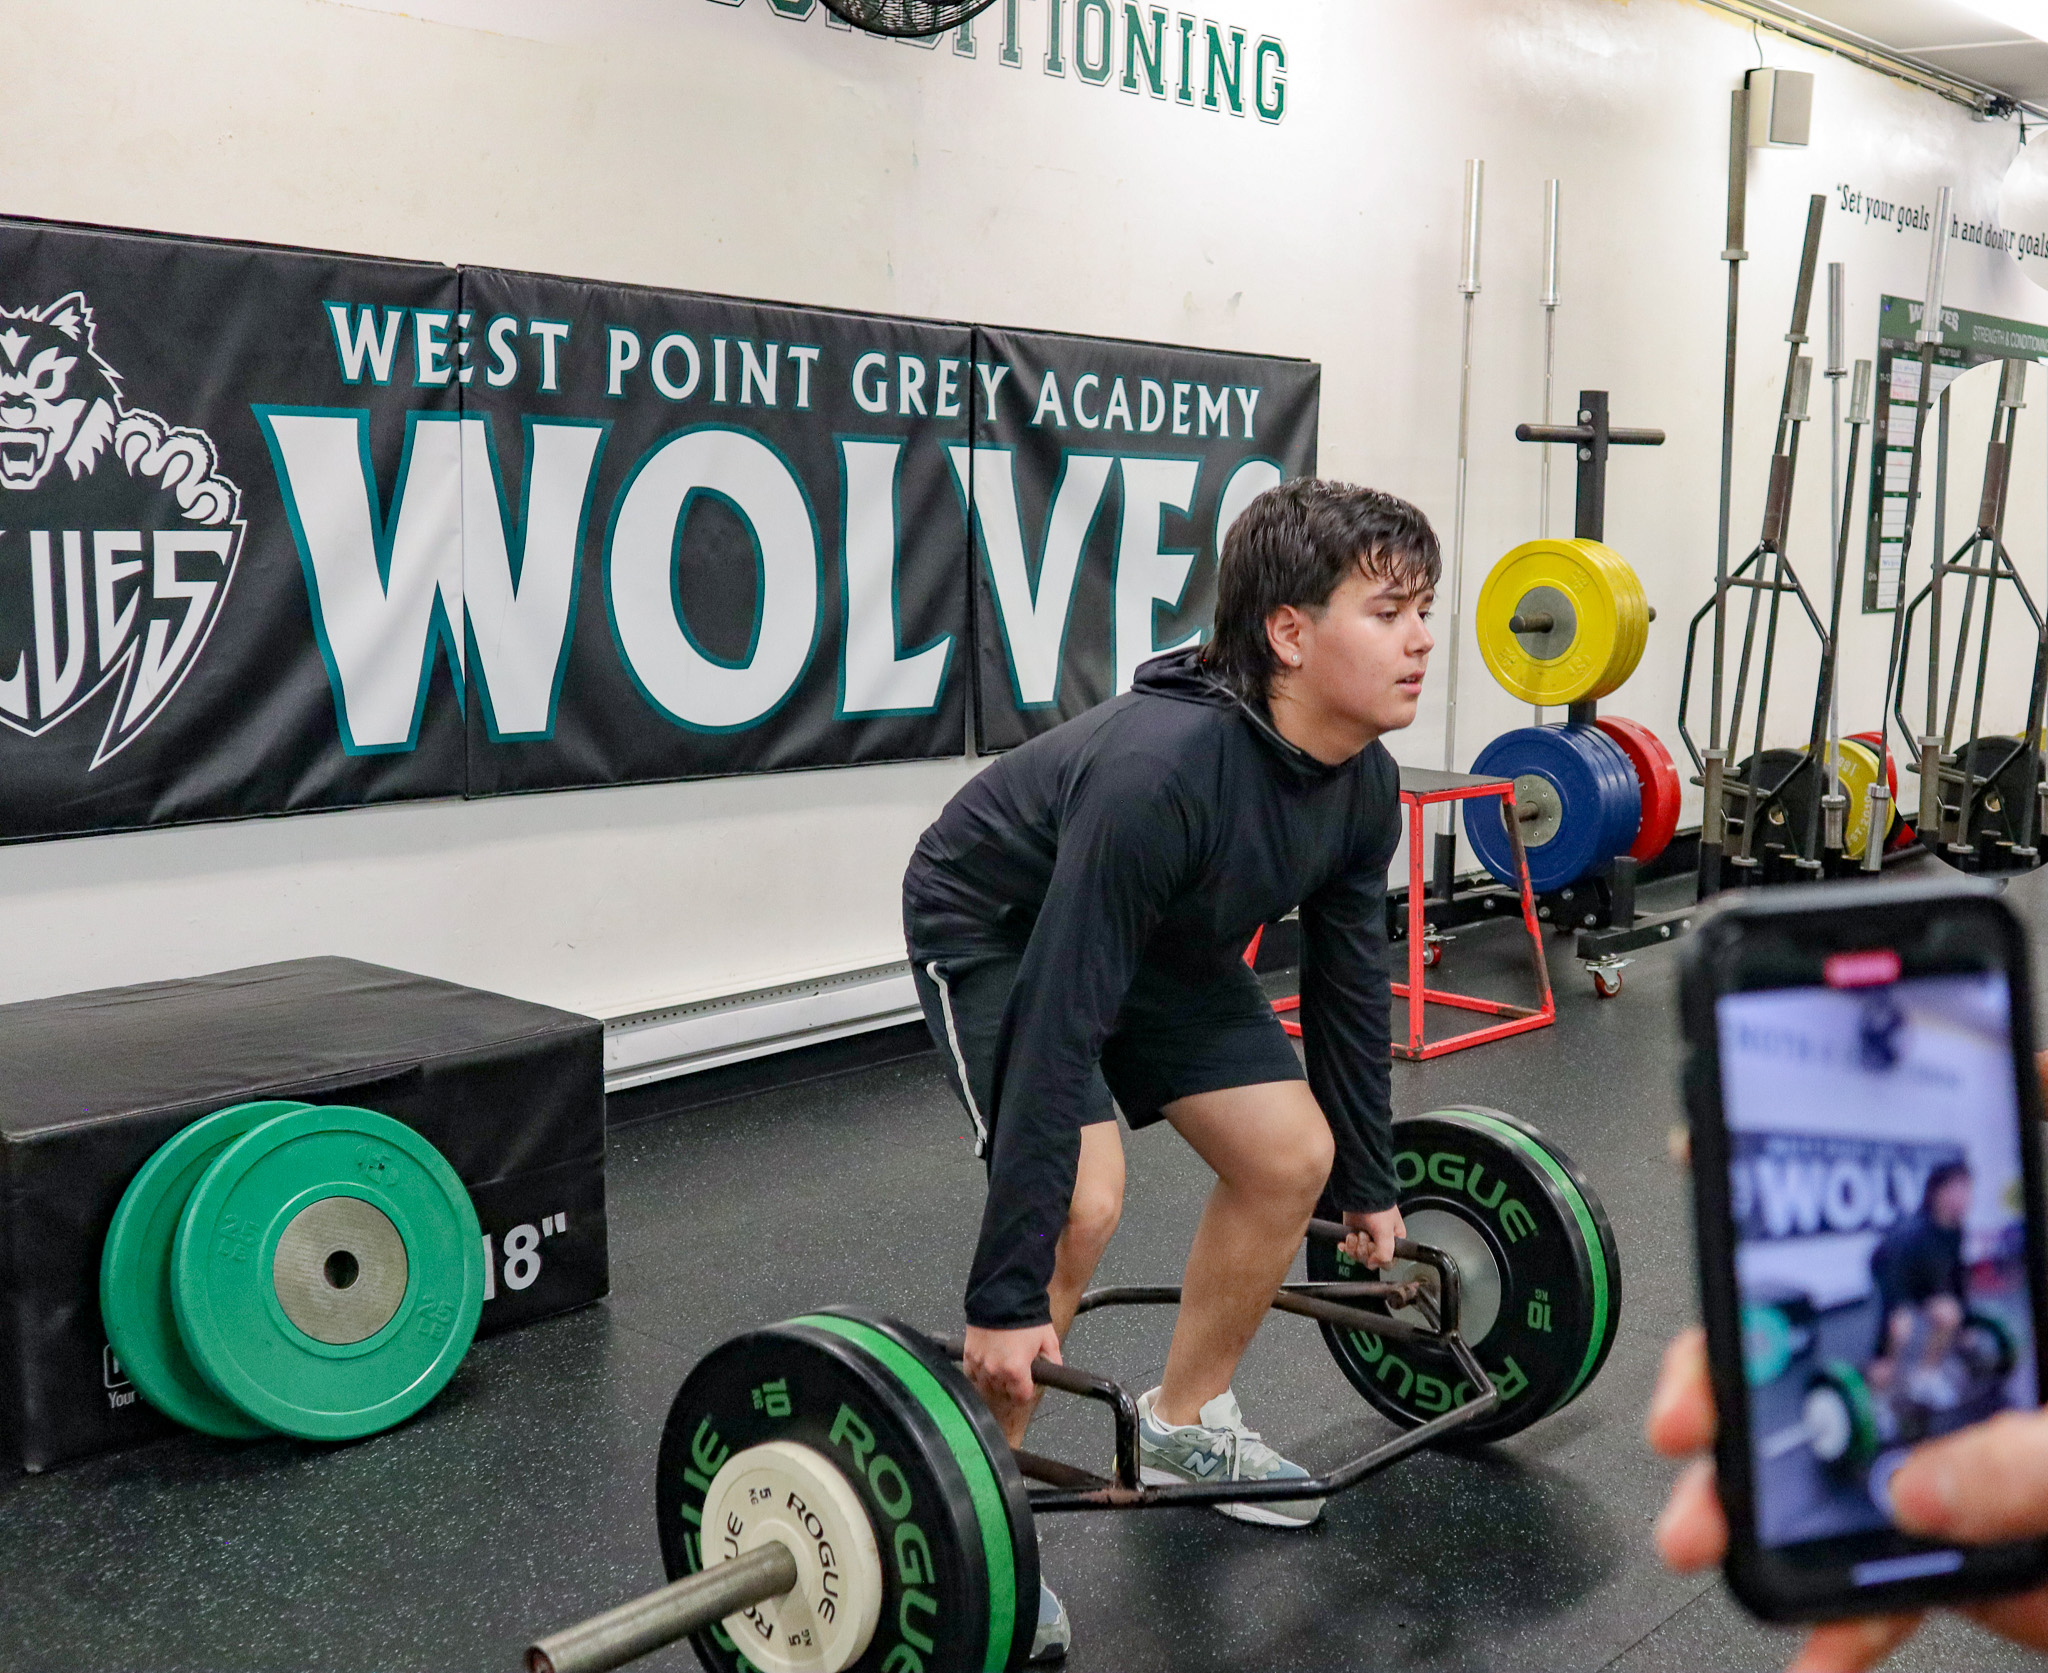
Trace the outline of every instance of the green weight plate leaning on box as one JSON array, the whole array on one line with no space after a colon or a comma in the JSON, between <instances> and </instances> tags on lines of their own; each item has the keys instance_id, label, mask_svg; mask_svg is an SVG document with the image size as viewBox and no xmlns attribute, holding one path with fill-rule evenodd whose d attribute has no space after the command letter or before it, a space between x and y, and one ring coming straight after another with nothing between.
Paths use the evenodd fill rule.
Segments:
<instances>
[{"instance_id":1,"label":"green weight plate leaning on box","mask_svg":"<svg viewBox=\"0 0 2048 1673\"><path fill-rule=\"evenodd\" d=\"M245 1135L222 1153L194 1191L173 1250L172 1293L179 1329L195 1364L217 1390L244 1413L280 1431L307 1439L343 1441L385 1430L415 1413L446 1385L466 1353L481 1314L485 1276L480 1230L466 1188L432 1144L396 1121L369 1110L333 1106L301 1110Z\"/></svg>"},{"instance_id":2,"label":"green weight plate leaning on box","mask_svg":"<svg viewBox=\"0 0 2048 1673\"><path fill-rule=\"evenodd\" d=\"M297 1101L258 1101L224 1108L189 1124L158 1149L131 1181L117 1209L101 1254L100 1301L108 1342L132 1384L152 1406L192 1428L225 1439L253 1438L273 1432L221 1397L193 1363L177 1330L171 1291L172 1251L181 1217L198 1182L227 1147L264 1123L309 1107Z\"/></svg>"}]
</instances>

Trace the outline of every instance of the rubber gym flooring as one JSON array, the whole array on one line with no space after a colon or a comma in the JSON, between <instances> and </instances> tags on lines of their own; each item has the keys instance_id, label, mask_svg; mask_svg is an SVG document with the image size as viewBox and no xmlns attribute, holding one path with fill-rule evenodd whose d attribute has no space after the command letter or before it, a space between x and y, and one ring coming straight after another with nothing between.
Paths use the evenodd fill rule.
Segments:
<instances>
[{"instance_id":1,"label":"rubber gym flooring","mask_svg":"<svg viewBox=\"0 0 2048 1673\"><path fill-rule=\"evenodd\" d=\"M604 1304L478 1345L449 1391L409 1426L350 1447L178 1440L0 1484L0 1667L5 1673L514 1672L529 1639L660 1583L650 1473L672 1390L698 1355L731 1333L833 1301L858 1301L933 1327L954 1328L983 1185L935 1061L907 1032L868 1045L911 1055L614 1129L610 1166L614 1293ZM1470 1101L1514 1110L1563 1144L1596 1183L1620 1239L1625 1283L1621 1332L1601 1377L1566 1411L1479 1455L1420 1454L1336 1500L1311 1532L1260 1530L1200 1512L1046 1516L1040 1523L1045 1569L1074 1618L1073 1673L1344 1669L1776 1669L1794 1641L1743 1616L1714 1577L1673 1577L1654 1560L1648 1532L1671 1473L1640 1441L1641 1419L1662 1344L1694 1314L1688 1208L1666 1141L1675 1116L1674 950L1641 954L1616 1000L1598 1001L1562 939L1553 943L1560 1016L1553 1029L1394 1072L1397 1109ZM1236 1383L1250 1422L1311 1466L1350 1458L1389 1432L1342 1380L1310 1323L1271 1317ZM1176 1282L1207 1174L1164 1126L1130 1140L1129 1206L1102 1275L1107 1282ZM1128 1310L1082 1320L1068 1357L1143 1388L1155 1381L1172 1321L1165 1310ZM1942 1620L1894 1660L1900 1669L2005 1669L2040 1663L1955 1621ZM1512 998L1523 944L1500 925L1454 943L1441 979ZM1085 1462L1108 1453L1102 1413L1052 1395L1032 1446ZM2048 941L2048 878L2010 891ZM639 1663L652 1673L697 1665L683 1647ZM618 1115L661 1107L645 1092L619 1101Z\"/></svg>"}]
</instances>

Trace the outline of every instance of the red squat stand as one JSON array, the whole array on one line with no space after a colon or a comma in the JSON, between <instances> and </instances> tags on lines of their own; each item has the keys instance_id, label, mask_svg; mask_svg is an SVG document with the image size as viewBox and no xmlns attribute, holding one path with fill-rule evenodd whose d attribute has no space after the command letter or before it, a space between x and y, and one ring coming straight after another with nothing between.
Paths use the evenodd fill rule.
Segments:
<instances>
[{"instance_id":1,"label":"red squat stand","mask_svg":"<svg viewBox=\"0 0 2048 1673\"><path fill-rule=\"evenodd\" d=\"M1391 983L1392 995L1408 1001L1408 1040L1391 1042L1392 1056L1418 1062L1546 1026L1555 1022L1555 1004L1519 825L1513 816L1514 783L1507 779L1403 767L1400 771L1400 799L1408 810L1408 981ZM1430 805L1488 798L1499 801L1515 854L1523 921L1530 938L1532 965L1541 1003L1534 1008L1428 987L1426 977L1427 897L1424 873L1424 808ZM1427 1005L1435 1003L1503 1019L1432 1042L1425 1039ZM1285 1030L1296 1038L1301 1036L1301 1023L1285 1014L1299 1010L1299 996L1288 996L1272 1002ZM1248 964L1254 964L1263 929L1253 939L1245 955Z\"/></svg>"}]
</instances>

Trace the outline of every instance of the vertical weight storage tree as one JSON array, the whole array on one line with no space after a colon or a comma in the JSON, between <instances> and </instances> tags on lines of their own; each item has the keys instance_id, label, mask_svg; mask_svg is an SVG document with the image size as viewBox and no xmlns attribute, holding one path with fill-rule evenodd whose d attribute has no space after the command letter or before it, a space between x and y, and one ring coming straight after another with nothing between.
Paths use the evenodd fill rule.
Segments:
<instances>
[{"instance_id":1,"label":"vertical weight storage tree","mask_svg":"<svg viewBox=\"0 0 2048 1673\"><path fill-rule=\"evenodd\" d=\"M1638 868L1660 856L1676 830L1680 787L1667 750L1647 726L1599 713L1598 704L1634 673L1655 617L1631 564L1604 544L1607 471L1612 446L1661 446L1662 430L1613 427L1607 391L1583 390L1571 425L1523 424L1515 432L1524 443L1571 445L1577 464L1573 537L1523 543L1497 562L1482 593L1478 625L1483 656L1503 689L1538 706L1563 705L1563 724L1522 727L1494 739L1474 761L1474 771L1509 777L1517 791L1508 811L1529 846L1540 919L1579 933L1578 953L1602 998L1619 993L1624 952L1672 933L1659 924L1638 941L1635 890ZM1500 833L1469 824L1474 849L1495 877L1506 881L1507 852ZM1626 944L1593 945L1587 936L1619 934Z\"/></svg>"},{"instance_id":2,"label":"vertical weight storage tree","mask_svg":"<svg viewBox=\"0 0 2048 1673\"><path fill-rule=\"evenodd\" d=\"M1389 901L1389 938L1411 942L1411 961L1433 968L1457 927L1521 912L1525 877L1538 923L1584 931L1635 927L1635 864L1662 851L1676 827L1680 785L1668 755L1649 728L1597 714L1597 700L1620 687L1641 660L1653 615L1631 565L1603 544L1606 482L1611 447L1661 445L1662 431L1613 427L1606 390L1583 390L1569 425L1523 424L1516 433L1524 442L1571 445L1578 465L1574 536L1525 542L1496 562L1480 594L1475 622L1481 656L1503 689L1531 704L1565 707L1564 724L1523 727L1489 743L1465 775L1404 776L1404 800L1467 799L1467 785L1504 785L1503 814L1467 809L1466 836L1492 881L1448 879L1439 853L1435 890L1426 893L1419 876ZM1619 989L1619 949L1604 949L1588 966L1598 992L1609 997Z\"/></svg>"}]
</instances>

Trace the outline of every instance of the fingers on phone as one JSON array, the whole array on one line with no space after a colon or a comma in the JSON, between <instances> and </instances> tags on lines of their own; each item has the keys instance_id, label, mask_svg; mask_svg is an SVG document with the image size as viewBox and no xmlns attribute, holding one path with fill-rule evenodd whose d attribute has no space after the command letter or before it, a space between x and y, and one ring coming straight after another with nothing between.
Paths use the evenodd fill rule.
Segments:
<instances>
[{"instance_id":1,"label":"fingers on phone","mask_svg":"<svg viewBox=\"0 0 2048 1673\"><path fill-rule=\"evenodd\" d=\"M1678 1335L1667 1348L1646 1421L1646 1433L1652 1447L1667 1456L1682 1456L1700 1450L1713 1442L1715 1417L1703 1330L1696 1326Z\"/></svg>"},{"instance_id":2,"label":"fingers on phone","mask_svg":"<svg viewBox=\"0 0 2048 1673\"><path fill-rule=\"evenodd\" d=\"M1728 1527L1715 1485L1713 1466L1705 1460L1695 1461L1681 1474L1656 1524L1655 1537L1659 1552L1668 1566L1679 1572L1691 1572L1719 1562L1728 1544Z\"/></svg>"},{"instance_id":3,"label":"fingers on phone","mask_svg":"<svg viewBox=\"0 0 2048 1673\"><path fill-rule=\"evenodd\" d=\"M1988 1629L2029 1648L2039 1651L2048 1651L2048 1587L2017 1596L1991 1600L1970 1606L1965 1612Z\"/></svg>"},{"instance_id":4,"label":"fingers on phone","mask_svg":"<svg viewBox=\"0 0 2048 1673\"><path fill-rule=\"evenodd\" d=\"M1827 1624L1810 1634L1788 1673L1860 1673L1879 1664L1917 1629L1922 1618L1919 1614L1870 1617Z\"/></svg>"},{"instance_id":5,"label":"fingers on phone","mask_svg":"<svg viewBox=\"0 0 2048 1673\"><path fill-rule=\"evenodd\" d=\"M1908 1530L1975 1542L2035 1537L2048 1532L2048 1415L2008 1413L1917 1450L1892 1479L1891 1494L1897 1520Z\"/></svg>"}]
</instances>

